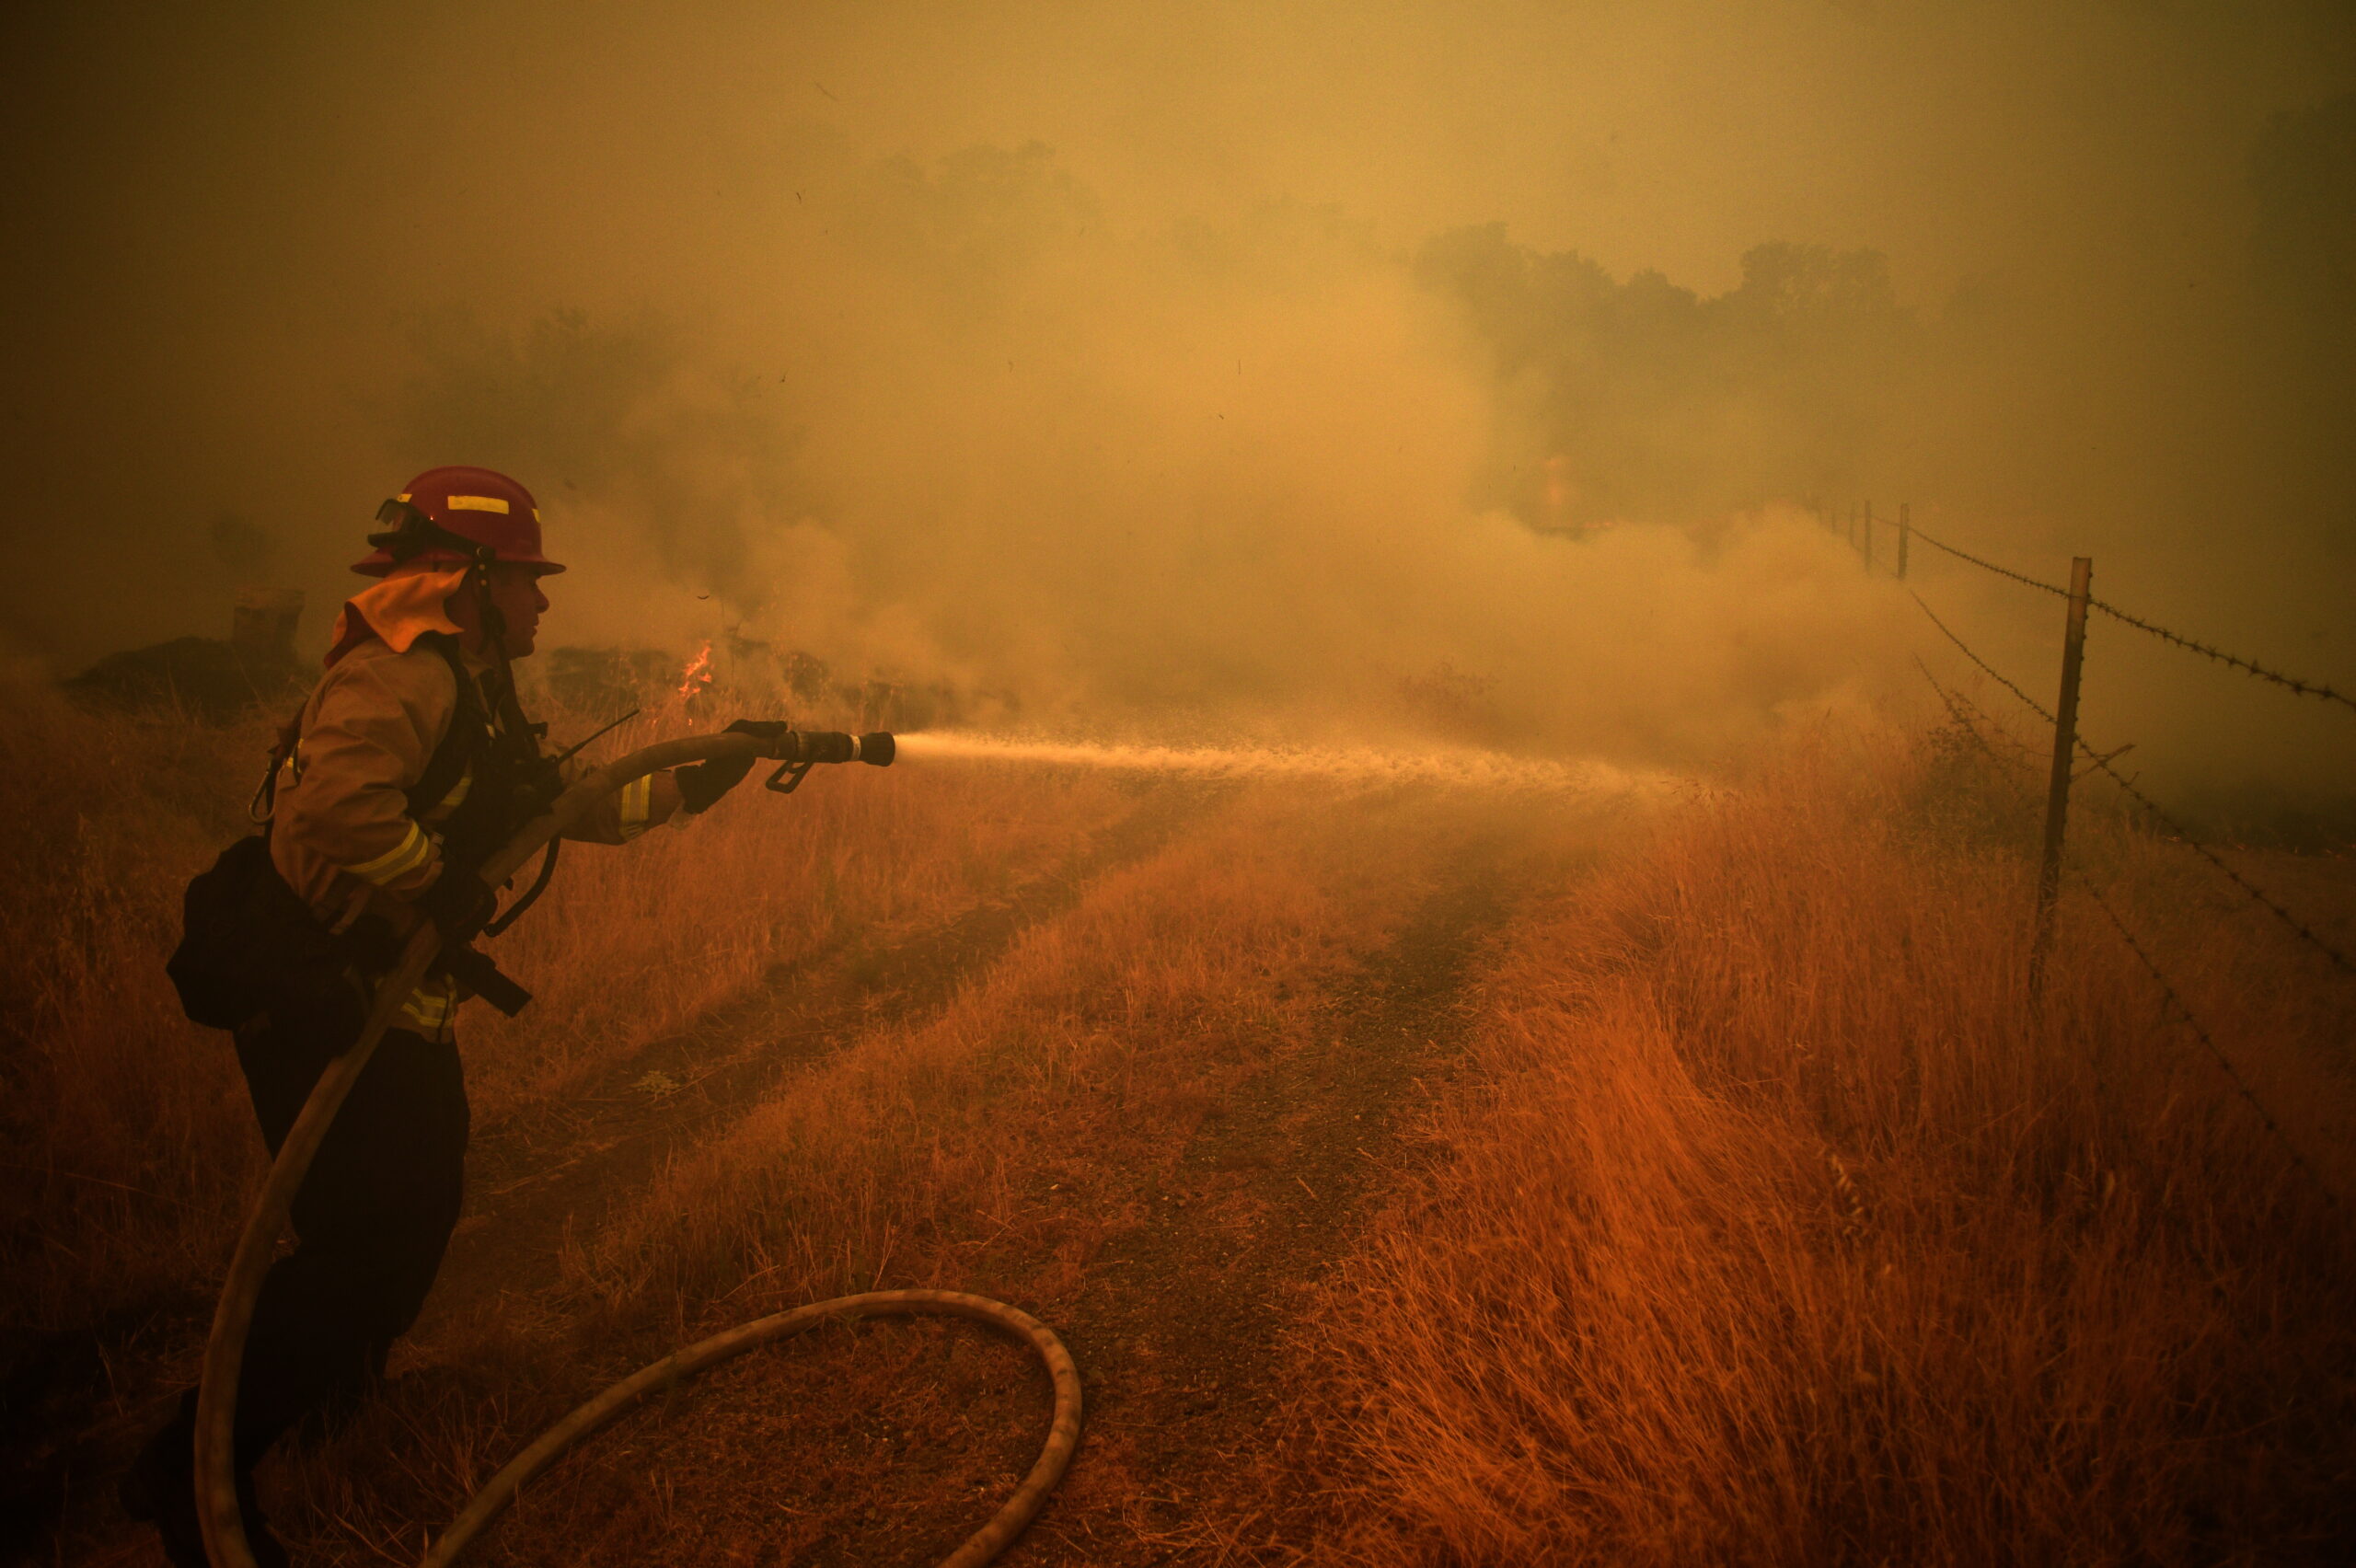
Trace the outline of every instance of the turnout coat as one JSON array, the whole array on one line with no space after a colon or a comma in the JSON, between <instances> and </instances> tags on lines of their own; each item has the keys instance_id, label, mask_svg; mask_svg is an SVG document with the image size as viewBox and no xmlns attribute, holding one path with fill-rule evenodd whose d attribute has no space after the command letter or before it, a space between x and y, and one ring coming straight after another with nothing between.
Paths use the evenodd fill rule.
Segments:
<instances>
[{"instance_id":1,"label":"turnout coat","mask_svg":"<svg viewBox=\"0 0 2356 1568\"><path fill-rule=\"evenodd\" d=\"M455 662L425 638L457 634L441 606L461 574L431 571L393 577L348 602L339 622L326 673L307 699L276 777L270 847L277 872L329 930L341 932L364 917L381 917L397 936L405 936L422 917L413 902L444 874L441 827L479 782L477 764L469 761L431 801L416 799L418 788L461 713L495 729L512 709L490 686L501 677L489 663L462 652ZM676 814L680 796L668 773L639 779L602 802L568 837L618 845ZM400 1025L429 1038L448 1039L458 994L447 976L427 980L403 1005ZM471 700L462 704L457 685L461 674L475 686Z\"/></svg>"}]
</instances>

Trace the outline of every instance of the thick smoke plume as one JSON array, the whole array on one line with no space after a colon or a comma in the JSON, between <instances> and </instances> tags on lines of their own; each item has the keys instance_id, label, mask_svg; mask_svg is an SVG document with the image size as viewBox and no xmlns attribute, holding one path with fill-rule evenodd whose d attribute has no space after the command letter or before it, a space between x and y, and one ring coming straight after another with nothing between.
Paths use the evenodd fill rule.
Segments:
<instances>
[{"instance_id":1,"label":"thick smoke plume","mask_svg":"<svg viewBox=\"0 0 2356 1568\"><path fill-rule=\"evenodd\" d=\"M1171 6L709 6L662 23L520 1L497 7L252 7L221 15L24 9L8 25L12 300L10 640L67 668L123 644L217 627L228 592L263 564L331 606L373 504L411 469L454 460L509 467L538 490L563 557L551 640L664 647L733 629L855 671L1020 695L1025 712L1170 728L1306 721L1685 764L1722 755L1782 716L1894 694L1937 643L1900 590L1865 576L1806 506L1864 498L2050 578L2088 552L2107 595L2307 674L2350 676L2344 373L2356 350L2356 52L2338 7L1719 5ZM2089 662L2089 725L2184 788L2328 791L2352 759L2318 718L2105 632ZM2050 686L2053 608L1918 557L1919 583L1994 662Z\"/></svg>"},{"instance_id":2,"label":"thick smoke plume","mask_svg":"<svg viewBox=\"0 0 2356 1568\"><path fill-rule=\"evenodd\" d=\"M560 585L577 626L613 640L729 629L891 677L1018 694L1026 708L1113 721L1431 724L1498 744L1567 745L1686 761L1719 754L1791 704L1847 698L1899 630L1892 607L1796 509L1719 514L1706 529L1657 525L1633 507L1623 526L1582 539L1545 536L1482 493L1495 413L1452 304L1333 212L1275 204L1230 224L1123 233L1044 147L846 170L832 195L839 221L794 255L803 290L772 305L767 343L738 330L725 343L644 318L609 327L567 313L500 336L462 319L426 326L402 415L422 451L470 435L520 471L553 476L587 571ZM709 600L600 591L652 571Z\"/></svg>"}]
</instances>

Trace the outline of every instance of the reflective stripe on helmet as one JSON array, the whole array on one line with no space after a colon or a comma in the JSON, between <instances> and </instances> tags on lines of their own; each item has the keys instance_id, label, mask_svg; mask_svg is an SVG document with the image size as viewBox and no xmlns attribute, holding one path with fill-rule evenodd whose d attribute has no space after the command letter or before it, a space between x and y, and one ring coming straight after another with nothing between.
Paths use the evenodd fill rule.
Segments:
<instances>
[{"instance_id":1,"label":"reflective stripe on helmet","mask_svg":"<svg viewBox=\"0 0 2356 1568\"><path fill-rule=\"evenodd\" d=\"M420 513L432 527L455 537L406 536L397 540L372 534L373 552L353 565L362 575L381 576L408 560L462 561L476 559L486 547L492 560L525 566L541 575L563 571L563 566L544 555L540 514L531 491L510 477L489 469L464 466L433 468L413 477L378 515L377 521L400 535L406 511ZM426 532L411 528L413 536Z\"/></svg>"}]
</instances>

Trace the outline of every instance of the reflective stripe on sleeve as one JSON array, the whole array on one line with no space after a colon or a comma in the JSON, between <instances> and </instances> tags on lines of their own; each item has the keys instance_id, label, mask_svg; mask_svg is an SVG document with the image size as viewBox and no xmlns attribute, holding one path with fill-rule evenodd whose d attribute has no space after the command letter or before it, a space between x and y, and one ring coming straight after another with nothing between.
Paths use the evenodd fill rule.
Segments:
<instances>
[{"instance_id":1,"label":"reflective stripe on sleeve","mask_svg":"<svg viewBox=\"0 0 2356 1568\"><path fill-rule=\"evenodd\" d=\"M619 791L619 834L626 842L646 830L651 811L653 776L647 775L632 780Z\"/></svg>"},{"instance_id":2,"label":"reflective stripe on sleeve","mask_svg":"<svg viewBox=\"0 0 2356 1568\"><path fill-rule=\"evenodd\" d=\"M455 1002L446 989L420 986L401 1005L400 1012L408 1026L420 1032L431 1035L437 1032L449 1019Z\"/></svg>"},{"instance_id":3,"label":"reflective stripe on sleeve","mask_svg":"<svg viewBox=\"0 0 2356 1568\"><path fill-rule=\"evenodd\" d=\"M432 845L422 828L411 820L405 836L394 849L371 860L344 867L347 871L381 887L386 886L424 864L432 853Z\"/></svg>"},{"instance_id":4,"label":"reflective stripe on sleeve","mask_svg":"<svg viewBox=\"0 0 2356 1568\"><path fill-rule=\"evenodd\" d=\"M469 795L474 779L475 768L469 764L462 771L457 780L445 797L426 813L427 819L438 824L446 820Z\"/></svg>"}]
</instances>

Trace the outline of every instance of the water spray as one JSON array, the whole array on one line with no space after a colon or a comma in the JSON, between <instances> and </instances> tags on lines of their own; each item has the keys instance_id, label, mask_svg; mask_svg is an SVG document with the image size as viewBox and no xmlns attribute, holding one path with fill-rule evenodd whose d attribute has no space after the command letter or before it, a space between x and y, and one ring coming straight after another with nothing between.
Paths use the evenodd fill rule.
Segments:
<instances>
[{"instance_id":1,"label":"water spray","mask_svg":"<svg viewBox=\"0 0 2356 1568\"><path fill-rule=\"evenodd\" d=\"M1579 795L1659 793L1684 787L1690 781L1665 772L1631 770L1598 761L1523 757L1474 748L1440 746L1412 750L1364 746L1336 747L1261 745L1194 747L1147 744L1105 744L1034 739L962 731L933 731L897 737L898 753L912 758L951 758L1184 776L1215 779L1314 778L1374 787L1414 783L1497 791Z\"/></svg>"}]
</instances>

